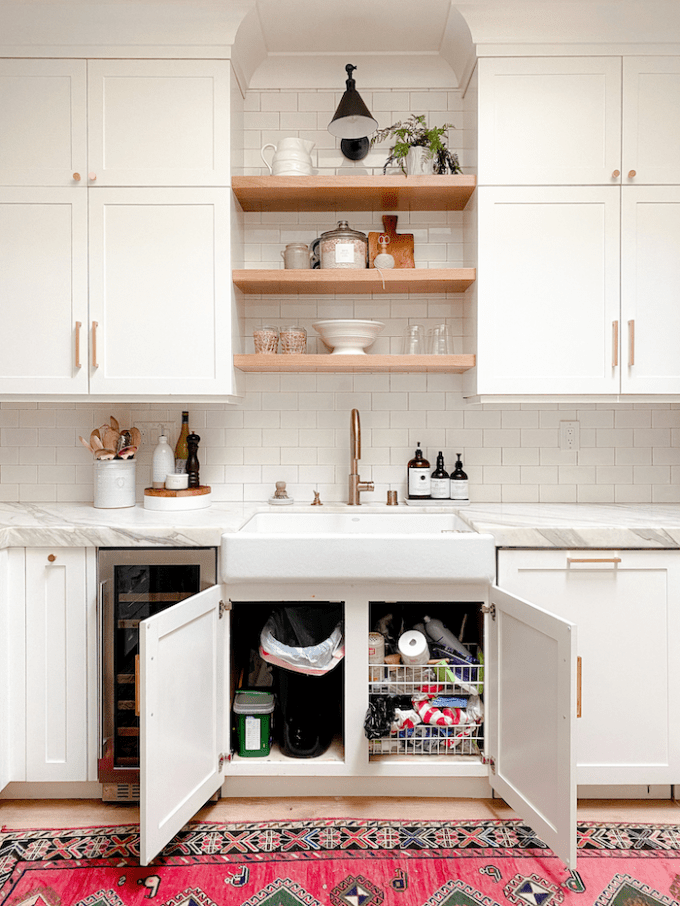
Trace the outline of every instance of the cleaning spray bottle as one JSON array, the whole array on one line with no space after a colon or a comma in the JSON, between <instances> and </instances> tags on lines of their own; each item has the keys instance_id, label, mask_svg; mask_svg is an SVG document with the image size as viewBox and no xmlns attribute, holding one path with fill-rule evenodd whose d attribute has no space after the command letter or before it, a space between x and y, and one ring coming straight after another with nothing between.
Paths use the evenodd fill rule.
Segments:
<instances>
[{"instance_id":1,"label":"cleaning spray bottle","mask_svg":"<svg viewBox=\"0 0 680 906\"><path fill-rule=\"evenodd\" d=\"M462 645L458 639L439 619L434 619L426 615L423 619L427 636L435 643L450 649L465 657L471 656L469 650Z\"/></svg>"}]
</instances>

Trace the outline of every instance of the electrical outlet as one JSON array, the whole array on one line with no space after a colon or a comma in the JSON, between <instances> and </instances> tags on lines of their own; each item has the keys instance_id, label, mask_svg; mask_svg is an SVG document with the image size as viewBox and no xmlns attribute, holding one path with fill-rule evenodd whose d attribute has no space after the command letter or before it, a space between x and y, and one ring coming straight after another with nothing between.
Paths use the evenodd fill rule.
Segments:
<instances>
[{"instance_id":1,"label":"electrical outlet","mask_svg":"<svg viewBox=\"0 0 680 906\"><path fill-rule=\"evenodd\" d=\"M174 424L169 422L138 422L137 426L140 431L141 435L142 444L146 446L155 446L161 433L165 432L165 434L168 438L170 444L170 439L174 434Z\"/></svg>"},{"instance_id":2,"label":"electrical outlet","mask_svg":"<svg viewBox=\"0 0 680 906\"><path fill-rule=\"evenodd\" d=\"M577 451L579 448L579 421L560 421L560 449L563 451Z\"/></svg>"}]
</instances>

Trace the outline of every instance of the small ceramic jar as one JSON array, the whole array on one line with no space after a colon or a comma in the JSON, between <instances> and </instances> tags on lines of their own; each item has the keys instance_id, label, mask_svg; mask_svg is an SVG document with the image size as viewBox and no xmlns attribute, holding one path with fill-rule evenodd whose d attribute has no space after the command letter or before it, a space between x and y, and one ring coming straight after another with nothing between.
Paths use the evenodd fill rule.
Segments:
<instances>
[{"instance_id":1,"label":"small ceramic jar","mask_svg":"<svg viewBox=\"0 0 680 906\"><path fill-rule=\"evenodd\" d=\"M284 262L285 269L310 269L310 255L309 246L302 242L294 242L286 245L285 249L281 252Z\"/></svg>"}]
</instances>

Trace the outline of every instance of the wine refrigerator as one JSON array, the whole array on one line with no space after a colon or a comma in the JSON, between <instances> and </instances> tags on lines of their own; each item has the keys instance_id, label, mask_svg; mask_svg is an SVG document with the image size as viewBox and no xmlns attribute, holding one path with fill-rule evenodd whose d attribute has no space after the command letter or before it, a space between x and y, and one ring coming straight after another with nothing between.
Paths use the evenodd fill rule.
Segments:
<instances>
[{"instance_id":1,"label":"wine refrigerator","mask_svg":"<svg viewBox=\"0 0 680 906\"><path fill-rule=\"evenodd\" d=\"M98 703L100 740L98 766L98 775L104 801L134 801L139 799L140 732L139 711L139 625L141 621L216 583L216 548L100 548L98 556L99 595L98 600Z\"/></svg>"}]
</instances>

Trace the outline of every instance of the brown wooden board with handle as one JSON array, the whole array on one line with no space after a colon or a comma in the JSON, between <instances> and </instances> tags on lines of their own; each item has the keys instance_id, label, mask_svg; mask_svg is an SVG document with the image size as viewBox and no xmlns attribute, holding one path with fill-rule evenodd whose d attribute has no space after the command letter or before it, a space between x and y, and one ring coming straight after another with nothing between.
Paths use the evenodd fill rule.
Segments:
<instances>
[{"instance_id":1,"label":"brown wooden board with handle","mask_svg":"<svg viewBox=\"0 0 680 906\"><path fill-rule=\"evenodd\" d=\"M384 215L382 219L384 228L382 232L368 232L369 267L373 269L375 257L382 251L393 256L395 263L395 268L414 268L414 234L397 234L396 229L398 217L394 215ZM388 235L390 241L383 250L379 243L379 237L384 234Z\"/></svg>"}]
</instances>

